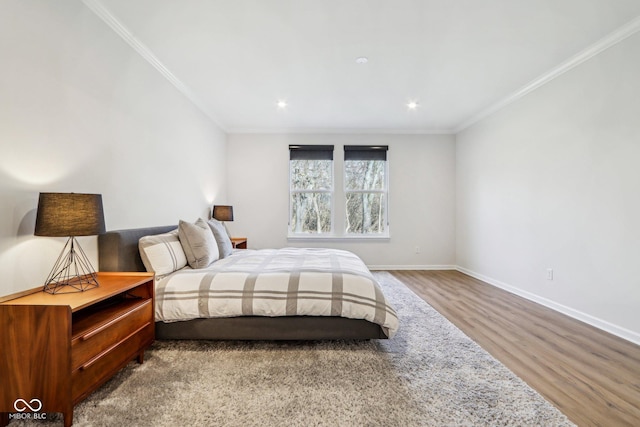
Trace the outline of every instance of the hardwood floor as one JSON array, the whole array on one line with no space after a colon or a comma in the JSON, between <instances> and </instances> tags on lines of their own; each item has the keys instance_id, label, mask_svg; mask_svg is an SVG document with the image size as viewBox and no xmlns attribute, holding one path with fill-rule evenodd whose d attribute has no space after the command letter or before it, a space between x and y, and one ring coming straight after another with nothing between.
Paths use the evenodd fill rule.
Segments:
<instances>
[{"instance_id":1,"label":"hardwood floor","mask_svg":"<svg viewBox=\"0 0 640 427\"><path fill-rule=\"evenodd\" d=\"M456 271L390 271L394 276L401 281L558 408L572 421L580 426L640 426L640 347L569 317Z\"/></svg>"}]
</instances>

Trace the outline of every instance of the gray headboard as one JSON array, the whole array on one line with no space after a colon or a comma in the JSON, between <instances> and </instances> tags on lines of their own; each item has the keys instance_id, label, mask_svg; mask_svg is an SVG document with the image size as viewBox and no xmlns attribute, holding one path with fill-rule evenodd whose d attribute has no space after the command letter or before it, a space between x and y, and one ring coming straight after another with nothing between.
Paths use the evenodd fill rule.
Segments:
<instances>
[{"instance_id":1,"label":"gray headboard","mask_svg":"<svg viewBox=\"0 0 640 427\"><path fill-rule=\"evenodd\" d=\"M146 270L140 256L138 246L138 242L140 238L145 236L165 233L178 228L174 225L172 226L160 226L143 228L119 230L109 231L104 234L98 236L98 245L99 271L126 271L131 272L140 271L144 272Z\"/></svg>"}]
</instances>

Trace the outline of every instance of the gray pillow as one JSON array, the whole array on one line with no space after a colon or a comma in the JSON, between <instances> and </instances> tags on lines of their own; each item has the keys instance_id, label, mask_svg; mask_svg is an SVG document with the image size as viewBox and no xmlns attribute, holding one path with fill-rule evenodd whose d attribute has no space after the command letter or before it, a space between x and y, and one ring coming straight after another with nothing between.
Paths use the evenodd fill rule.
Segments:
<instances>
[{"instance_id":1,"label":"gray pillow","mask_svg":"<svg viewBox=\"0 0 640 427\"><path fill-rule=\"evenodd\" d=\"M219 255L221 259L227 257L233 253L233 246L227 231L225 227L221 222L217 220L212 218L207 222L215 238L219 251Z\"/></svg>"},{"instance_id":2,"label":"gray pillow","mask_svg":"<svg viewBox=\"0 0 640 427\"><path fill-rule=\"evenodd\" d=\"M211 230L205 221L200 218L194 224L180 220L179 222L178 231L180 242L184 250L189 266L195 269L204 268L219 258L219 253L216 241Z\"/></svg>"}]
</instances>

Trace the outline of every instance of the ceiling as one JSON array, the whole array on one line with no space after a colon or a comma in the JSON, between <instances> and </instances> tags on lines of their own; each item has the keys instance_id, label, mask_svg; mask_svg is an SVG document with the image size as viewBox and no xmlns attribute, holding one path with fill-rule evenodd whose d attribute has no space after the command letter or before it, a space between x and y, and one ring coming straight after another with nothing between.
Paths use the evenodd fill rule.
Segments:
<instances>
[{"instance_id":1,"label":"ceiling","mask_svg":"<svg viewBox=\"0 0 640 427\"><path fill-rule=\"evenodd\" d=\"M227 132L396 132L409 133L454 132L587 57L594 52L640 28L640 0L339 0L83 0L92 9ZM413 111L407 108L408 101L418 101L418 108ZM288 102L283 110L276 106L278 99ZM368 57L367 64L357 64L357 57Z\"/></svg>"}]
</instances>

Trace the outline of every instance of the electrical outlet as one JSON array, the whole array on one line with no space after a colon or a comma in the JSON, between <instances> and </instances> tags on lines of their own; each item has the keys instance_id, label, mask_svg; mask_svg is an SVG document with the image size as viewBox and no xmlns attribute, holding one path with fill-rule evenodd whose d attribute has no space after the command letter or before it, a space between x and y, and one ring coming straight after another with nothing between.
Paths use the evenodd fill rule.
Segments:
<instances>
[{"instance_id":1,"label":"electrical outlet","mask_svg":"<svg viewBox=\"0 0 640 427\"><path fill-rule=\"evenodd\" d=\"M553 279L553 269L549 268L548 270L547 268L547 280L552 281Z\"/></svg>"},{"instance_id":2,"label":"electrical outlet","mask_svg":"<svg viewBox=\"0 0 640 427\"><path fill-rule=\"evenodd\" d=\"M420 254L420 247L418 246L415 247L415 252L416 254Z\"/></svg>"}]
</instances>

